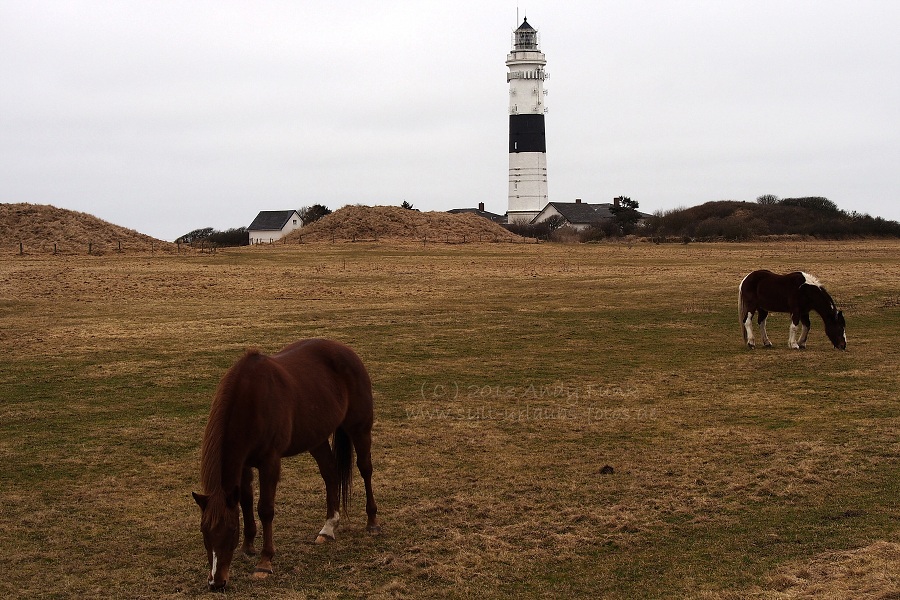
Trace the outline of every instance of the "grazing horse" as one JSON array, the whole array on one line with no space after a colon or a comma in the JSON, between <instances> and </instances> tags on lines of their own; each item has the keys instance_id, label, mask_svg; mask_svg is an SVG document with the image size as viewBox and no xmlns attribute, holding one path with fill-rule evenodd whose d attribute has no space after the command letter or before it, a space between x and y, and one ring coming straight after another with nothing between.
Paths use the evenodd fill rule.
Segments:
<instances>
[{"instance_id":1,"label":"grazing horse","mask_svg":"<svg viewBox=\"0 0 900 600\"><path fill-rule=\"evenodd\" d=\"M224 375L214 397L202 444L201 473L202 494L192 493L201 510L201 529L210 569L207 582L211 590L223 590L227 584L233 556L239 542L239 505L243 515L244 534L243 553L249 556L255 555L254 542L257 530L253 512L253 467L259 473L259 501L257 509L263 532L263 549L253 576L261 579L272 573L272 560L275 553L272 529L276 488L280 476L281 458L309 451L315 460L326 486L326 522L315 542L321 543L334 538L340 517L339 509L348 510L354 446L357 454L357 466L364 481L366 494L367 530L374 534L380 531L372 489L371 430L373 423L373 399L370 378L361 360L350 348L335 341L314 339L295 342L271 357L251 348Z\"/></svg>"},{"instance_id":2,"label":"grazing horse","mask_svg":"<svg viewBox=\"0 0 900 600\"><path fill-rule=\"evenodd\" d=\"M799 349L805 348L810 326L809 312L814 309L823 319L827 336L836 348L846 350L845 320L842 312L837 309L830 295L816 278L804 272L796 272L780 275L767 270L756 270L747 275L739 285L739 314L744 340L751 349L755 347L752 324L753 313L758 311L758 322L763 343L767 348L772 346L766 331L766 320L769 312L783 312L792 314L788 344L790 348ZM798 330L802 323L802 328L798 338Z\"/></svg>"}]
</instances>

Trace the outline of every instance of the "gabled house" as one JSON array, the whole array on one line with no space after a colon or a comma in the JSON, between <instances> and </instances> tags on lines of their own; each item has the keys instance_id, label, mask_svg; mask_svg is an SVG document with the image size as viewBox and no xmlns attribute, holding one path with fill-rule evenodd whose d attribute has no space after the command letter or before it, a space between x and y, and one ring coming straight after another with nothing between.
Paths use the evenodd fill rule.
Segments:
<instances>
[{"instance_id":1,"label":"gabled house","mask_svg":"<svg viewBox=\"0 0 900 600\"><path fill-rule=\"evenodd\" d=\"M578 199L573 203L549 202L530 223L535 224L542 222L555 216L560 216L563 220L562 226L568 226L578 231L586 229L592 226L614 218L615 214L612 209L619 206L620 198L616 198L613 203L593 204L585 203ZM652 215L639 212L642 220Z\"/></svg>"},{"instance_id":2,"label":"gabled house","mask_svg":"<svg viewBox=\"0 0 900 600\"><path fill-rule=\"evenodd\" d=\"M253 221L248 228L250 244L270 243L280 239L303 225L301 217L296 210L283 210L281 211L261 211Z\"/></svg>"},{"instance_id":3,"label":"gabled house","mask_svg":"<svg viewBox=\"0 0 900 600\"><path fill-rule=\"evenodd\" d=\"M539 223L556 216L561 217L564 221L563 225L571 227L576 230L581 231L593 225L601 223L603 220L612 218L613 214L609 211L608 205L592 205L577 199L574 203L550 202L532 219L531 224Z\"/></svg>"}]
</instances>

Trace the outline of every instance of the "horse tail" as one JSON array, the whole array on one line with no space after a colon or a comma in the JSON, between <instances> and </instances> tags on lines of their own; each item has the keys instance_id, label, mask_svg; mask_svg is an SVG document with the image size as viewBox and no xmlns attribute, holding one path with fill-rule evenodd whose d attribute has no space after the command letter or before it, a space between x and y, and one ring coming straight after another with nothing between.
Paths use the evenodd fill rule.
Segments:
<instances>
[{"instance_id":1,"label":"horse tail","mask_svg":"<svg viewBox=\"0 0 900 600\"><path fill-rule=\"evenodd\" d=\"M334 433L333 449L333 453L337 467L340 482L339 493L339 499L342 510L346 515L348 511L351 495L353 452L353 446L350 437L340 426Z\"/></svg>"},{"instance_id":2,"label":"horse tail","mask_svg":"<svg viewBox=\"0 0 900 600\"><path fill-rule=\"evenodd\" d=\"M744 342L746 344L748 340L747 335L747 331L744 322L746 318L747 310L747 306L744 295L743 289L743 285L746 280L746 276L739 285L738 292L738 307L739 319Z\"/></svg>"}]
</instances>

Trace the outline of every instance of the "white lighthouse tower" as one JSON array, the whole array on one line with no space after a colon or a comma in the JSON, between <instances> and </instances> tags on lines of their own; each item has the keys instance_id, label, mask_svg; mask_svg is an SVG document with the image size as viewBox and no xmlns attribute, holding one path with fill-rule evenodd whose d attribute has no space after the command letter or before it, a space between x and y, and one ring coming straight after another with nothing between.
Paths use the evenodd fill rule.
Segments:
<instances>
[{"instance_id":1,"label":"white lighthouse tower","mask_svg":"<svg viewBox=\"0 0 900 600\"><path fill-rule=\"evenodd\" d=\"M544 102L545 91L543 85L548 75L544 70L546 63L545 56L538 48L538 33L527 21L527 16L513 34L513 47L507 58L509 93L509 184L507 219L509 223L528 223L548 204L546 149L544 117L546 110Z\"/></svg>"}]
</instances>

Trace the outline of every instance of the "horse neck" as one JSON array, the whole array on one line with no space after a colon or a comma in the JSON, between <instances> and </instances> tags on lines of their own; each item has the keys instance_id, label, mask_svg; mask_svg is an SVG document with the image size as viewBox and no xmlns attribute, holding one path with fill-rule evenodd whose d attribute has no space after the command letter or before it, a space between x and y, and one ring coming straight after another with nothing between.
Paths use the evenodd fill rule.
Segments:
<instances>
[{"instance_id":1,"label":"horse neck","mask_svg":"<svg viewBox=\"0 0 900 600\"><path fill-rule=\"evenodd\" d=\"M816 311L825 322L834 322L836 309L833 301L829 294L822 287L816 286L809 286L812 288L809 296L811 304L811 308Z\"/></svg>"},{"instance_id":2,"label":"horse neck","mask_svg":"<svg viewBox=\"0 0 900 600\"><path fill-rule=\"evenodd\" d=\"M201 455L201 483L206 494L214 496L220 493L226 494L239 485L246 449L242 445L243 441L240 436L229 435L229 425L234 420L233 415L236 395L234 392L236 376L234 367L221 382L212 405L204 436Z\"/></svg>"}]
</instances>

